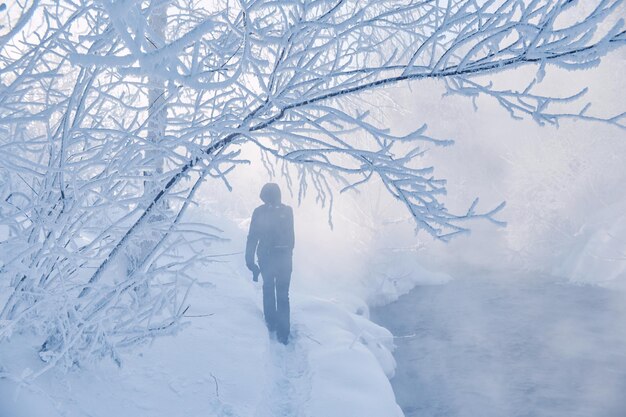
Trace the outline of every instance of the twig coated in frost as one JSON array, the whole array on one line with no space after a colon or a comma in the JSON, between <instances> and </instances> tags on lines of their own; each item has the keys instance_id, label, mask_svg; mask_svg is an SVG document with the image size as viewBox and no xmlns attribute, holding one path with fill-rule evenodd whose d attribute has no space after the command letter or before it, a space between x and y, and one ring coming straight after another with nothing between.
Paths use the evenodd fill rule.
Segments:
<instances>
[{"instance_id":1,"label":"twig coated in frost","mask_svg":"<svg viewBox=\"0 0 626 417\"><path fill-rule=\"evenodd\" d=\"M290 189L297 190L299 202L307 192L328 208L330 224L335 190L354 190L374 180L405 206L417 229L443 241L469 231L466 221L480 218L502 225L496 216L504 205L485 210L474 204L463 214L450 213L442 201L447 186L422 159L426 145L447 146L453 142L432 137L421 120L407 136L396 133L355 102L363 94L395 84L431 79L443 80L448 94L491 98L516 118L529 118L540 124L555 124L568 119L600 121L625 128L623 108L608 116L593 115L588 105L575 106L584 93L561 97L540 94L538 84L552 66L568 69L594 68L609 51L626 44L626 33L618 14L625 3L621 0L593 0L594 9L572 0L525 1L521 0L422 2L386 0L295 2L256 1L251 3L223 0L191 6L185 1L80 2L39 0L27 7L15 5L17 20L0 38L0 170L4 179L0 194L0 224L12 232L2 244L2 279L12 290L0 314L0 320L11 320L12 330L31 328L46 338L47 370L60 362L68 366L100 357L119 358L119 350L175 331L183 325L184 297L194 280L187 275L193 264L209 262L201 247L217 239L215 233L183 225L183 215L203 182L218 179L229 187L228 175L236 169L247 169L237 154L244 144L258 148L264 165L272 175L287 176ZM513 88L497 87L485 75L533 64L539 69L533 82ZM182 245L193 255L182 259L173 256ZM554 104L573 110L555 111Z\"/></svg>"}]
</instances>

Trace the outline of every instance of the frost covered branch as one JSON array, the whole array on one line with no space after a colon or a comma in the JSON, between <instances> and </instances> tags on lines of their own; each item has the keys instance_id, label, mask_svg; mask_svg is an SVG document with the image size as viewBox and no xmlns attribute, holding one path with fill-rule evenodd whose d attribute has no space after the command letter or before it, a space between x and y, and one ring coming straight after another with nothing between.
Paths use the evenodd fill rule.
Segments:
<instances>
[{"instance_id":1,"label":"frost covered branch","mask_svg":"<svg viewBox=\"0 0 626 417\"><path fill-rule=\"evenodd\" d=\"M560 98L542 94L538 87L550 65L573 70L594 67L607 52L626 43L622 0L575 1L571 0L465 0L433 1L369 0L276 1L114 0L83 2L40 0L22 6L17 2L4 9L8 23L0 29L0 172L1 283L12 290L2 302L0 337L8 337L13 330L32 328L46 339L42 355L52 366L60 361L68 365L104 355L120 360L118 350L159 334L177 331L186 307L184 294L194 280L184 273L192 262L209 262L197 246L218 239L214 230L200 231L201 239L192 241L184 234L182 215L205 177L228 181L228 174L240 164L239 151L243 146L256 146L269 170L279 167L301 199L307 191L332 206L333 190L347 191L377 180L411 213L417 228L442 241L467 231L465 220L481 218L498 223L494 216L503 206L480 212L475 203L464 213L450 213L443 202L447 186L421 158L428 146L447 146L453 142L432 137L421 120L409 134L397 134L354 104L362 95L389 85L431 79L442 80L450 94L492 97L514 117L530 117L541 124L572 117L603 121L624 127L623 115L590 115L586 106L576 111L553 111L550 104L569 105L582 95ZM530 85L509 89L495 88L488 80L489 75L525 65L537 67L537 79ZM187 258L172 261L173 248L187 248Z\"/></svg>"}]
</instances>

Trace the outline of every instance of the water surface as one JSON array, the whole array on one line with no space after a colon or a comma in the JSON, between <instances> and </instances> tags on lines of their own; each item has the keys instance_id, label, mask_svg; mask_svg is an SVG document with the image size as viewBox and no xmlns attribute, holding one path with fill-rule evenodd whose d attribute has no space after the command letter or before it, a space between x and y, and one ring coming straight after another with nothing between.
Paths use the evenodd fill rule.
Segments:
<instances>
[{"instance_id":1,"label":"water surface","mask_svg":"<svg viewBox=\"0 0 626 417\"><path fill-rule=\"evenodd\" d=\"M573 285L552 277L538 277L523 273L474 274L456 278L444 285L419 286L392 304L372 310L372 319L397 335L395 356L398 366L392 382L398 402L408 417L531 417L626 417L626 297L624 293L598 287Z\"/></svg>"}]
</instances>

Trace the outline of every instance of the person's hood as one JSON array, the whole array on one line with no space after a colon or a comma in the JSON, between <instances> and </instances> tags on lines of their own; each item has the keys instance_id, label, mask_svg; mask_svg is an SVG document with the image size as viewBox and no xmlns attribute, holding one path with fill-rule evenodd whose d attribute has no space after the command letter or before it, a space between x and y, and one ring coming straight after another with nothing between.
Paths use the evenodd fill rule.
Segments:
<instances>
[{"instance_id":1,"label":"person's hood","mask_svg":"<svg viewBox=\"0 0 626 417\"><path fill-rule=\"evenodd\" d=\"M266 204L273 205L277 205L281 203L281 192L279 186L275 183L266 183L262 188L260 193L260 197L262 201Z\"/></svg>"}]
</instances>

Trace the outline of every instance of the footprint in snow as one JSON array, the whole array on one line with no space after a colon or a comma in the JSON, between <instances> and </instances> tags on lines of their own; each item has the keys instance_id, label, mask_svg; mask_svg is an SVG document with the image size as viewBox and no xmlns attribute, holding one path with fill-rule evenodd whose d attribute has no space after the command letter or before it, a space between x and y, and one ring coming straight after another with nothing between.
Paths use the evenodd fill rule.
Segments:
<instances>
[{"instance_id":1,"label":"footprint in snow","mask_svg":"<svg viewBox=\"0 0 626 417\"><path fill-rule=\"evenodd\" d=\"M307 409L311 388L310 374L306 349L299 342L298 329L292 331L292 340L286 347L274 340L271 340L268 353L269 357L267 365L268 385L264 393L262 402L257 409L256 417L265 417L269 415L275 417L305 417L309 416Z\"/></svg>"}]
</instances>

